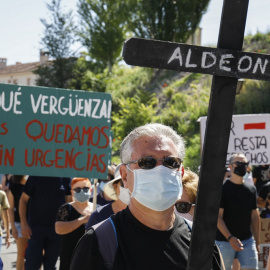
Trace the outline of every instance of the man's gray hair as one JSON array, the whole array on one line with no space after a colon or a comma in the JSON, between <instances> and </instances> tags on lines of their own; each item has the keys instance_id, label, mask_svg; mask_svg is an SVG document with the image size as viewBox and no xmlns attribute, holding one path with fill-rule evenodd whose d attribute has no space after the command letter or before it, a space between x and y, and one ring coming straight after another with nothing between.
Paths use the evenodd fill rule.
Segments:
<instances>
[{"instance_id":1,"label":"man's gray hair","mask_svg":"<svg viewBox=\"0 0 270 270\"><path fill-rule=\"evenodd\" d=\"M124 164L128 163L131 159L131 158L133 142L141 137L146 136L153 137L151 136L166 137L170 138L173 141L176 146L178 151L178 156L176 156L182 160L183 160L185 153L185 143L182 137L175 132L171 127L162 124L156 123L149 123L151 124L146 124L142 126L138 127L133 130L126 136L121 144L120 149L120 154L121 162Z\"/></svg>"},{"instance_id":2,"label":"man's gray hair","mask_svg":"<svg viewBox=\"0 0 270 270\"><path fill-rule=\"evenodd\" d=\"M229 160L229 164L232 164L235 158L241 156L241 157L245 157L246 159L246 156L242 153L236 153L232 155Z\"/></svg>"}]
</instances>

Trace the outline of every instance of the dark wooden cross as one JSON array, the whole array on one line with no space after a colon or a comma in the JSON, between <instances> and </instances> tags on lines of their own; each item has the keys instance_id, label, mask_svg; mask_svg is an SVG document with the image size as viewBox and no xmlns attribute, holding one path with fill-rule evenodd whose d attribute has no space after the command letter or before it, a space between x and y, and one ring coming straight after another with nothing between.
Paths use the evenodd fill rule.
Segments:
<instances>
[{"instance_id":1,"label":"dark wooden cross","mask_svg":"<svg viewBox=\"0 0 270 270\"><path fill-rule=\"evenodd\" d=\"M126 63L132 65L162 69L211 74L213 77L204 144L202 158L197 200L189 254L188 270L210 270L212 266L212 255L216 232L219 207L230 132L230 128L231 124L238 78L250 78L260 80L270 80L270 55L241 52L243 44L245 26L249 0L224 0L217 49L169 42L131 38L124 43L123 52L123 57Z\"/></svg>"}]
</instances>

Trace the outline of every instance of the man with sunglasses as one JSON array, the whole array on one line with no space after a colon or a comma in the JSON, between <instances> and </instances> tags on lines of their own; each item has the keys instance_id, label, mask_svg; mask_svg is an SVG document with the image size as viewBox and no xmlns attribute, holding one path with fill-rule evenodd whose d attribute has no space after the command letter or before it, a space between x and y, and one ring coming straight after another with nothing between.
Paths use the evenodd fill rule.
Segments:
<instances>
[{"instance_id":1,"label":"man with sunglasses","mask_svg":"<svg viewBox=\"0 0 270 270\"><path fill-rule=\"evenodd\" d=\"M171 128L161 124L147 124L133 130L122 142L120 150L121 162L120 172L125 187L131 195L128 207L110 218L117 241L117 248L110 268L104 268L104 260L97 237L98 232L91 228L81 239L73 255L71 270L102 269L109 269L120 270L157 269L183 270L187 268L188 252L190 243L191 231L184 219L174 214L174 204L182 196L182 178L184 170L182 163L185 151L183 139ZM106 221L96 230L100 228L103 235L107 232L101 227Z\"/></svg>"},{"instance_id":2,"label":"man with sunglasses","mask_svg":"<svg viewBox=\"0 0 270 270\"><path fill-rule=\"evenodd\" d=\"M226 269L231 269L234 258L238 258L241 265L241 269L258 269L259 236L259 218L256 201L256 189L254 185L246 184L243 178L246 172L247 167L249 163L246 158L242 153L231 155L229 162L229 167L231 171L231 178L225 182L223 186L218 221L218 227L216 239L217 244L220 249Z\"/></svg>"}]
</instances>

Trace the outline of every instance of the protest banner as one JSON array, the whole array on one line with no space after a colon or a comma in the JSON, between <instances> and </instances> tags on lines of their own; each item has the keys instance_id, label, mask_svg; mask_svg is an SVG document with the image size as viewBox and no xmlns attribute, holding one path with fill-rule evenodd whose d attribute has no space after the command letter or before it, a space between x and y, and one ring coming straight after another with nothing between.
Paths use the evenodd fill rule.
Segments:
<instances>
[{"instance_id":1,"label":"protest banner","mask_svg":"<svg viewBox=\"0 0 270 270\"><path fill-rule=\"evenodd\" d=\"M0 173L23 174L42 176L80 177L97 178L107 178L107 167L111 152L111 94L60 89L41 87L35 87L4 84L0 84Z\"/></svg>"},{"instance_id":2,"label":"protest banner","mask_svg":"<svg viewBox=\"0 0 270 270\"><path fill-rule=\"evenodd\" d=\"M260 236L259 241L260 245L259 260L259 269L266 269L267 263L268 258L270 249L270 218L261 218L260 221Z\"/></svg>"},{"instance_id":3,"label":"protest banner","mask_svg":"<svg viewBox=\"0 0 270 270\"><path fill-rule=\"evenodd\" d=\"M270 114L248 114L246 115L233 115L231 126L229 142L226 163L228 164L230 156L235 153L243 152L252 165L261 165L270 163ZM202 149L204 140L206 124L207 117L202 117L197 120L200 122L201 140L201 149Z\"/></svg>"},{"instance_id":4,"label":"protest banner","mask_svg":"<svg viewBox=\"0 0 270 270\"><path fill-rule=\"evenodd\" d=\"M267 265L268 258L270 249L270 244L260 244L260 251L258 255L259 255L259 270L262 270L266 269Z\"/></svg>"}]
</instances>

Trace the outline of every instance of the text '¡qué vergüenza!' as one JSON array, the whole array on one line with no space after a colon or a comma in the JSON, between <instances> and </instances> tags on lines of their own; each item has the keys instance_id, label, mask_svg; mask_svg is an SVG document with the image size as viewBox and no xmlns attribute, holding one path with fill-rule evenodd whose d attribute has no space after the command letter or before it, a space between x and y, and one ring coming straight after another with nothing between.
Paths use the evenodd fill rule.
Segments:
<instances>
[{"instance_id":1,"label":"text '\u00a1qu\u00e9 verg\u00fcenza!'","mask_svg":"<svg viewBox=\"0 0 270 270\"><path fill-rule=\"evenodd\" d=\"M80 98L76 95L69 94L69 98L64 96L56 97L52 95L48 96L48 95L39 94L36 99L33 94L30 94L30 100L33 113L40 113L46 115L63 115L87 117L95 119L107 118L109 119L111 115L111 100L91 99L93 98L86 99ZM0 95L0 109L6 112L10 112L11 111L15 114L23 114L22 109L20 109L22 92L10 91L8 96L4 90Z\"/></svg>"}]
</instances>

